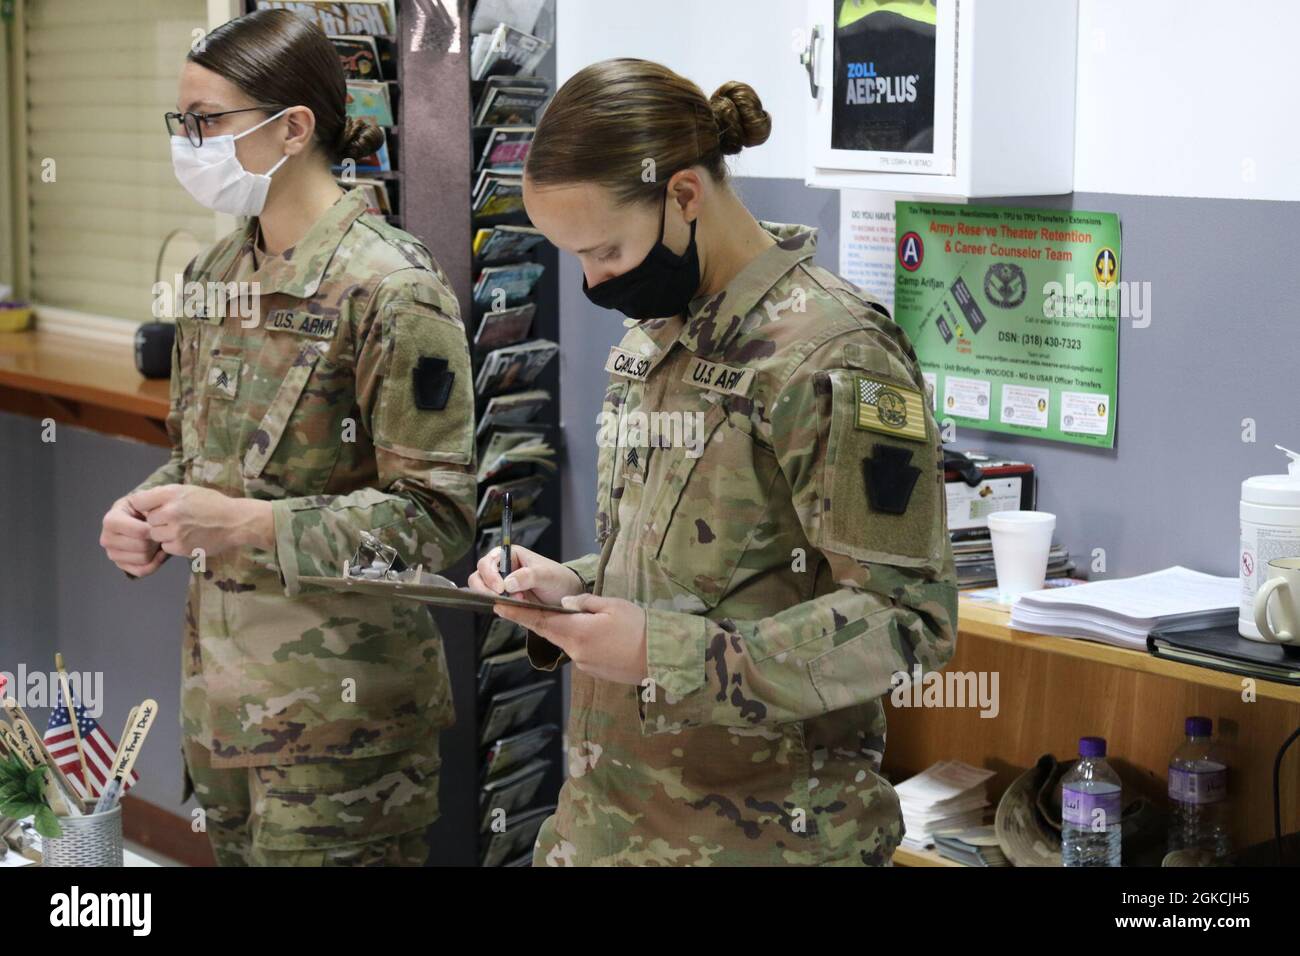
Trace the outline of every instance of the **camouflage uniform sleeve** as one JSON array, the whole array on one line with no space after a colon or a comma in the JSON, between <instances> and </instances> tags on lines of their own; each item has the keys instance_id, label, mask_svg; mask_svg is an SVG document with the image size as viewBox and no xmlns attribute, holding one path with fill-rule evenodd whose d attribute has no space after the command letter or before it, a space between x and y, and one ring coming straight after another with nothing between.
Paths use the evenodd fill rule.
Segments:
<instances>
[{"instance_id":1,"label":"camouflage uniform sleeve","mask_svg":"<svg viewBox=\"0 0 1300 956\"><path fill-rule=\"evenodd\" d=\"M405 562L438 572L455 562L472 544L476 491L473 437L474 403L468 343L456 300L432 271L408 268L385 278L356 326L356 392L361 421L375 444L378 476L375 486L343 495L285 499L273 503L276 557L288 596L298 593L300 576L336 576L358 546L360 530L368 530L397 550Z\"/></svg>"},{"instance_id":2,"label":"camouflage uniform sleeve","mask_svg":"<svg viewBox=\"0 0 1300 956\"><path fill-rule=\"evenodd\" d=\"M956 642L956 585L943 496L942 446L916 365L864 331L842 335L819 347L796 369L771 403L772 441L804 534L825 562L808 561L809 574L819 567L815 597L760 620L719 620L651 607L647 614L647 661L655 700L641 700L642 733L651 734L704 725L745 726L801 720L868 702L890 691L897 673L939 669L951 658ZM871 417L883 411L892 425Z\"/></svg>"},{"instance_id":3,"label":"camouflage uniform sleeve","mask_svg":"<svg viewBox=\"0 0 1300 956\"><path fill-rule=\"evenodd\" d=\"M596 576L600 558L600 553L592 553L564 563L564 565L574 571L581 581L586 591L591 592L594 586Z\"/></svg>"}]
</instances>

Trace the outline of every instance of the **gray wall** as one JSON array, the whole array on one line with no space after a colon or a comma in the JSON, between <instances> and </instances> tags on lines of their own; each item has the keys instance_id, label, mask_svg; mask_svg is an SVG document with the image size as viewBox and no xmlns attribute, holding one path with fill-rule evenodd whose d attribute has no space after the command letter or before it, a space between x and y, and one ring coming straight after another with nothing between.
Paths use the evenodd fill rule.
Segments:
<instances>
[{"instance_id":1,"label":"gray wall","mask_svg":"<svg viewBox=\"0 0 1300 956\"><path fill-rule=\"evenodd\" d=\"M16 673L20 662L30 671L52 671L55 651L61 651L70 670L99 672L103 699L100 720L109 736L118 740L130 708L149 696L159 701L160 712L136 767L141 778L134 795L181 813L182 771L179 718L182 613L188 566L170 559L152 577L133 582L108 561L98 543L102 516L116 498L129 491L168 457L164 449L58 425L55 442L42 443L40 422L24 417L0 413L0 528L5 529L6 559L0 581L0 670ZM43 732L48 710L35 707L28 714Z\"/></svg>"},{"instance_id":2,"label":"gray wall","mask_svg":"<svg viewBox=\"0 0 1300 956\"><path fill-rule=\"evenodd\" d=\"M1151 283L1150 327L1122 323L1116 448L1102 450L961 428L950 447L1016 457L1034 463L1039 472L1039 508L1058 514L1057 537L1086 571L1094 548L1105 549L1107 575L1127 576L1177 564L1220 575L1236 575L1240 482L1250 475L1285 472L1286 460L1274 443L1300 450L1300 420L1296 400L1300 353L1293 314L1300 297L1300 270L1295 266L1293 237L1300 224L1300 203L1082 194L997 200L996 204L1117 212L1123 228L1123 279ZM623 336L622 315L597 309L584 298L577 261L565 255L561 264L563 411L568 452L563 539L566 560L594 548L595 424L607 377L603 369L608 348ZM820 227L817 263L837 271L839 205L836 191L806 188L800 181L743 179L735 186L758 218ZM1242 443L1242 419L1256 420L1256 443Z\"/></svg>"}]
</instances>

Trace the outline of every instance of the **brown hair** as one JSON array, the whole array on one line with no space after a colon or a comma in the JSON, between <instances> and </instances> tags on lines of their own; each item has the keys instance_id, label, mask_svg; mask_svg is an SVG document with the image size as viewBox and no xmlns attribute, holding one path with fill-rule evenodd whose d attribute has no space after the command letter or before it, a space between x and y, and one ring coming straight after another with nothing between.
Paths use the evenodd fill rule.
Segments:
<instances>
[{"instance_id":1,"label":"brown hair","mask_svg":"<svg viewBox=\"0 0 1300 956\"><path fill-rule=\"evenodd\" d=\"M336 48L316 25L284 9L261 9L222 24L205 37L201 48L189 52L187 59L227 79L260 104L272 107L272 113L291 106L305 106L314 113L316 143L331 163L372 154L383 142L383 133L373 125L346 115L346 80Z\"/></svg>"},{"instance_id":2,"label":"brown hair","mask_svg":"<svg viewBox=\"0 0 1300 956\"><path fill-rule=\"evenodd\" d=\"M592 181L611 190L620 204L657 200L663 183L680 170L701 164L718 183L725 182L727 171L723 157L768 140L772 121L753 88L743 82L727 82L708 99L697 85L664 66L644 60L627 58L602 61L582 69L561 87L540 120L526 163L526 175L540 186ZM652 175L647 175L647 160L653 160Z\"/></svg>"}]
</instances>

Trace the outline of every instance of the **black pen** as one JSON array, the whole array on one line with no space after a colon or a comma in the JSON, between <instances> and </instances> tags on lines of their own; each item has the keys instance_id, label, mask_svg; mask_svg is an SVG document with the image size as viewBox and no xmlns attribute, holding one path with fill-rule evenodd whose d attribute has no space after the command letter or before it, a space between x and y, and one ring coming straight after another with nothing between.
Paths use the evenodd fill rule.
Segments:
<instances>
[{"instance_id":1,"label":"black pen","mask_svg":"<svg viewBox=\"0 0 1300 956\"><path fill-rule=\"evenodd\" d=\"M510 555L512 522L512 492L506 491L503 498L502 533L502 551L500 565L500 573L503 579L511 573L511 559ZM503 586L503 594L508 593Z\"/></svg>"}]
</instances>

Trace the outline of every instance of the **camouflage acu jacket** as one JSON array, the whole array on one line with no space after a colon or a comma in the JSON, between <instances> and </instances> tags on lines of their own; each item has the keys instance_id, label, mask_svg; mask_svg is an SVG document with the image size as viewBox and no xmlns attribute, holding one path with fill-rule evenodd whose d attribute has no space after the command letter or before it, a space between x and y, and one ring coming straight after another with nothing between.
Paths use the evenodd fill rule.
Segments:
<instances>
[{"instance_id":1,"label":"camouflage acu jacket","mask_svg":"<svg viewBox=\"0 0 1300 956\"><path fill-rule=\"evenodd\" d=\"M569 776L535 849L535 864L887 864L903 833L898 798L879 771L887 734L882 699L895 673L942 668L956 648L956 586L946 520L940 439L913 349L882 307L813 263L815 230L764 223L778 239L719 294L693 301L687 315L637 324L609 356L610 381L602 412L596 526L600 551L569 563L593 591L646 606L649 684L642 688L610 683L574 671L567 737ZM533 665L548 669L565 659L555 646L529 634Z\"/></svg>"},{"instance_id":2,"label":"camouflage acu jacket","mask_svg":"<svg viewBox=\"0 0 1300 956\"><path fill-rule=\"evenodd\" d=\"M187 283L222 283L223 294L178 318L167 429L173 444L171 458L139 487L182 482L273 502L275 548L206 557L206 568L190 577L183 642L182 731L213 751L213 766L272 765L324 757L365 757L404 750L454 720L442 640L425 608L412 604L299 586L300 575L337 575L358 544L360 529L372 530L409 562L437 571L454 562L471 544L475 504L472 385L466 336L445 278L420 242L368 213L359 193L348 193L292 249L252 270L253 222L197 258L186 271ZM240 280L259 284L250 317L233 300Z\"/></svg>"}]
</instances>

